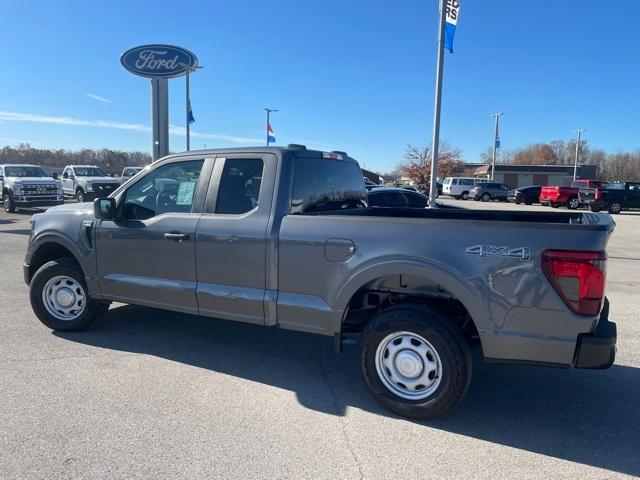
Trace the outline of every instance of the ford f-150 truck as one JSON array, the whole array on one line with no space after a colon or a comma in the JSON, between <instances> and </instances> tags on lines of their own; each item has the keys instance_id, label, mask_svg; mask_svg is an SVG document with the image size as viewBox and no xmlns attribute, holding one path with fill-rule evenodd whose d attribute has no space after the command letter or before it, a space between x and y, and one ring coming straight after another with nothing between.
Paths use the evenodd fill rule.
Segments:
<instances>
[{"instance_id":1,"label":"ford f-150 truck","mask_svg":"<svg viewBox=\"0 0 640 480\"><path fill-rule=\"evenodd\" d=\"M581 203L587 205L593 213L605 210L612 214L617 214L624 210L632 208L640 208L640 182L615 182L602 185L597 188L581 189L579 194Z\"/></svg>"},{"instance_id":2,"label":"ford f-150 truck","mask_svg":"<svg viewBox=\"0 0 640 480\"><path fill-rule=\"evenodd\" d=\"M540 197L540 203L543 205L549 205L554 208L556 208L563 205L570 209L576 209L580 207L579 194L580 189L585 188L596 188L604 183L603 182L592 180L574 180L570 186L546 186L542 187Z\"/></svg>"},{"instance_id":3,"label":"ford f-150 truck","mask_svg":"<svg viewBox=\"0 0 640 480\"><path fill-rule=\"evenodd\" d=\"M92 200L99 197L106 197L120 186L120 180L116 178L111 177L100 167L88 165L68 165L63 171L61 182L64 193L67 197L75 198L79 203Z\"/></svg>"},{"instance_id":4,"label":"ford f-150 truck","mask_svg":"<svg viewBox=\"0 0 640 480\"><path fill-rule=\"evenodd\" d=\"M160 159L107 197L88 203L56 207L34 216L23 269L35 315L49 328L68 331L84 329L106 313L110 302L115 301L229 320L332 336L337 350L358 335L363 378L375 398L392 411L413 418L429 418L446 412L462 401L472 375L471 347L480 347L485 359L584 368L608 368L615 360L616 324L609 321L605 296L606 244L615 224L607 213L483 211L454 208L402 208L368 207L365 185L357 162L342 152L309 151L302 146L192 151Z\"/></svg>"},{"instance_id":5,"label":"ford f-150 truck","mask_svg":"<svg viewBox=\"0 0 640 480\"><path fill-rule=\"evenodd\" d=\"M40 167L36 165L18 164L5 164L0 166L0 188L4 210L8 213L13 213L18 208L27 208L59 205L65 202L60 182L50 176Z\"/></svg>"}]
</instances>

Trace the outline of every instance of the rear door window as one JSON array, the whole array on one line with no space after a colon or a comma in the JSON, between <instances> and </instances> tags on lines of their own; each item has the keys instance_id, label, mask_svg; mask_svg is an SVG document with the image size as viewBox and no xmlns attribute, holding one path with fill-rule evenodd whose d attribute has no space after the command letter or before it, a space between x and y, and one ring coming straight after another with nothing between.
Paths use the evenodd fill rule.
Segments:
<instances>
[{"instance_id":1,"label":"rear door window","mask_svg":"<svg viewBox=\"0 0 640 480\"><path fill-rule=\"evenodd\" d=\"M216 214L242 214L253 210L258 204L258 200L261 186L264 167L264 163L262 159L241 158L226 159L221 177L215 211Z\"/></svg>"},{"instance_id":2,"label":"rear door window","mask_svg":"<svg viewBox=\"0 0 640 480\"><path fill-rule=\"evenodd\" d=\"M307 214L316 212L345 209L361 208L367 205L367 195L362 175L357 164L347 161L300 157L296 157L294 166L294 182L291 206L291 214Z\"/></svg>"}]
</instances>

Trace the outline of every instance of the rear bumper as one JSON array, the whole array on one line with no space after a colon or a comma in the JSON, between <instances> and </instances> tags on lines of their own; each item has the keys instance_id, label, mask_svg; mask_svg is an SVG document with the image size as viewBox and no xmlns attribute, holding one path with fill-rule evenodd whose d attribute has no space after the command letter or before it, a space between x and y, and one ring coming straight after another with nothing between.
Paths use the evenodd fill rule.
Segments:
<instances>
[{"instance_id":1,"label":"rear bumper","mask_svg":"<svg viewBox=\"0 0 640 480\"><path fill-rule=\"evenodd\" d=\"M615 360L617 336L617 327L615 323L610 321L606 318L601 318L597 326L595 331L589 334L583 334L578 337L576 352L575 367L583 369L604 369L608 368L613 364Z\"/></svg>"}]
</instances>

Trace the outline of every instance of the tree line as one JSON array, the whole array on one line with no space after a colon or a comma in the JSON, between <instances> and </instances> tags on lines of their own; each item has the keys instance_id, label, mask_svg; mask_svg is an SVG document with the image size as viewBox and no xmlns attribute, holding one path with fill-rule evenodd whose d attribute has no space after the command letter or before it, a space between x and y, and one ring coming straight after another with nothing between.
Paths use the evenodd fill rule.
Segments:
<instances>
[{"instance_id":1,"label":"tree line","mask_svg":"<svg viewBox=\"0 0 640 480\"><path fill-rule=\"evenodd\" d=\"M123 168L127 166L143 166L151 163L151 156L145 152L136 151L130 152L108 149L85 149L76 150L35 148L27 143L22 143L15 147L6 146L0 149L0 163L33 164L40 165L48 169L61 171L66 165L75 164L96 165L111 173L120 174Z\"/></svg>"},{"instance_id":2,"label":"tree line","mask_svg":"<svg viewBox=\"0 0 640 480\"><path fill-rule=\"evenodd\" d=\"M606 181L640 181L640 150L629 152L608 153L601 149L591 149L586 140L581 140L578 152L578 163L582 165L596 165L598 179ZM511 150L498 149L496 160L497 164L522 165L573 165L575 160L576 140L567 141L555 140L548 143L535 143L522 148ZM431 146L423 147L407 145L402 160L391 173L381 174L384 178L396 179L404 175L417 184L428 184L431 170ZM447 142L441 142L439 149L438 176L441 178L463 174L465 170L465 163L462 150L453 146ZM491 164L493 156L493 148L488 148L480 157L481 164Z\"/></svg>"}]
</instances>

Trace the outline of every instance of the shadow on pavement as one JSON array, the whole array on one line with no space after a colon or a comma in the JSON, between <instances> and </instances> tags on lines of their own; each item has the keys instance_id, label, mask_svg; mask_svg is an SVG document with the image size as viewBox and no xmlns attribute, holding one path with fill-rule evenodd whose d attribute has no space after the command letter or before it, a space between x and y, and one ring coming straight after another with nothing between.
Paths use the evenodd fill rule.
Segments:
<instances>
[{"instance_id":1,"label":"shadow on pavement","mask_svg":"<svg viewBox=\"0 0 640 480\"><path fill-rule=\"evenodd\" d=\"M487 364L476 358L474 377L466 397L460 406L445 417L417 424L557 458L633 475L640 475L640 369L616 365L605 372ZM340 355L334 353L330 338L131 306L121 306L110 310L109 314L90 331L78 333L55 333L60 337L76 342L119 351L142 353L290 390L305 407L333 415L344 415L348 406L385 416L396 417L377 404L369 395L360 377L357 348L350 346Z\"/></svg>"},{"instance_id":2,"label":"shadow on pavement","mask_svg":"<svg viewBox=\"0 0 640 480\"><path fill-rule=\"evenodd\" d=\"M25 235L29 235L31 231L30 229L15 229L11 230L0 230L0 234L4 234L6 233L10 234Z\"/></svg>"}]
</instances>

